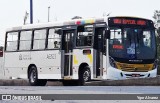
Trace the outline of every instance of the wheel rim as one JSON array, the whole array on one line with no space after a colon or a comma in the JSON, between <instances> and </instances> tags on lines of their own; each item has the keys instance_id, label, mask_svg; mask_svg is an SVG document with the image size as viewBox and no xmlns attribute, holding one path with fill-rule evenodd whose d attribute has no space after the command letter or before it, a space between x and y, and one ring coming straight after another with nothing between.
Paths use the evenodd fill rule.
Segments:
<instances>
[{"instance_id":1,"label":"wheel rim","mask_svg":"<svg viewBox=\"0 0 160 103\"><path fill-rule=\"evenodd\" d=\"M34 70L33 69L30 75L30 79L33 84L36 80L37 78L37 76L36 71Z\"/></svg>"},{"instance_id":2,"label":"wheel rim","mask_svg":"<svg viewBox=\"0 0 160 103\"><path fill-rule=\"evenodd\" d=\"M83 78L85 82L89 80L89 78L90 74L88 70L86 70L83 75Z\"/></svg>"}]
</instances>

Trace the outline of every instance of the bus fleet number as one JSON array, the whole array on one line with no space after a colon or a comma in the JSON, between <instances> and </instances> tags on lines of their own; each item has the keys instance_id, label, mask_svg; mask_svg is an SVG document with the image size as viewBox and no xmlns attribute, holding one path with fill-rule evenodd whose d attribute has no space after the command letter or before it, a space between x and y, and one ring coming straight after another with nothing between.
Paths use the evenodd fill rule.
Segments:
<instances>
[{"instance_id":1,"label":"bus fleet number","mask_svg":"<svg viewBox=\"0 0 160 103\"><path fill-rule=\"evenodd\" d=\"M56 54L47 54L47 59L56 59Z\"/></svg>"}]
</instances>

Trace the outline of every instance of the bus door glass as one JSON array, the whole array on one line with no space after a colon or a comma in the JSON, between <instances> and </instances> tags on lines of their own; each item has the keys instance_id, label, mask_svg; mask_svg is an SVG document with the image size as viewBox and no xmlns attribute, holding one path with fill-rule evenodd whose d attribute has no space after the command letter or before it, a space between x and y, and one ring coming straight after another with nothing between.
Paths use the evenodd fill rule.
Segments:
<instances>
[{"instance_id":1,"label":"bus door glass","mask_svg":"<svg viewBox=\"0 0 160 103\"><path fill-rule=\"evenodd\" d=\"M63 30L62 43L62 60L63 62L62 63L63 67L61 67L65 70L62 70L63 77L64 76L72 76L73 72L72 73L73 69L72 71L72 65L73 53L72 55L73 49L73 43L74 39L73 39L75 32L75 30Z\"/></svg>"},{"instance_id":2,"label":"bus door glass","mask_svg":"<svg viewBox=\"0 0 160 103\"><path fill-rule=\"evenodd\" d=\"M103 56L105 53L105 49L107 48L104 48L105 41L104 37L105 33L105 27L95 27L95 30L94 43L95 55L94 53L95 57L94 55L95 59L94 58L95 62L95 65L94 65L96 77L103 76Z\"/></svg>"}]
</instances>

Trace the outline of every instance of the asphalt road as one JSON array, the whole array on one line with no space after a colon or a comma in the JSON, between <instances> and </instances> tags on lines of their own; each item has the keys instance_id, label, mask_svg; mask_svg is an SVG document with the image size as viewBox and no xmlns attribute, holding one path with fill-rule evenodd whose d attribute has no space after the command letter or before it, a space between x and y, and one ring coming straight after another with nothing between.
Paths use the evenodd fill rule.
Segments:
<instances>
[{"instance_id":1,"label":"asphalt road","mask_svg":"<svg viewBox=\"0 0 160 103\"><path fill-rule=\"evenodd\" d=\"M45 86L43 87L39 86L33 87L35 86L0 86L0 94L32 94L87 94L91 93L96 94L160 94L160 86Z\"/></svg>"},{"instance_id":2,"label":"asphalt road","mask_svg":"<svg viewBox=\"0 0 160 103\"><path fill-rule=\"evenodd\" d=\"M22 86L0 86L0 94L26 94L24 95L31 94L36 94L34 95L41 94L50 94L55 95L60 94L75 94L73 95L82 94L80 95L87 94L92 95L92 94L105 95L111 95L111 97L115 95L115 94L119 94L122 96L126 96L126 94L131 95L131 94L136 95L143 95L154 94L159 95L158 99L159 98L160 99L160 86L67 86L69 87L61 86L46 86L42 87ZM72 99L74 100L56 100L38 101L0 101L0 103L160 103L160 100L133 100L134 101L128 100L94 100L94 96L93 96L93 100L77 100L79 101ZM124 98L128 99L125 97L124 97ZM65 95L61 95L63 96Z\"/></svg>"}]
</instances>

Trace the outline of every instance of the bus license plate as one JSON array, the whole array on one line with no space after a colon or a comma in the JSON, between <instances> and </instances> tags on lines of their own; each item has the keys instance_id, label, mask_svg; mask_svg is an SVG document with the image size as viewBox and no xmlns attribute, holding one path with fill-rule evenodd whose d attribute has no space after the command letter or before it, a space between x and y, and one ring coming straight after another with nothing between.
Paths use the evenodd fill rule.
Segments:
<instances>
[{"instance_id":1,"label":"bus license plate","mask_svg":"<svg viewBox=\"0 0 160 103\"><path fill-rule=\"evenodd\" d=\"M140 74L132 74L132 77L140 77Z\"/></svg>"}]
</instances>

